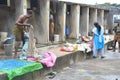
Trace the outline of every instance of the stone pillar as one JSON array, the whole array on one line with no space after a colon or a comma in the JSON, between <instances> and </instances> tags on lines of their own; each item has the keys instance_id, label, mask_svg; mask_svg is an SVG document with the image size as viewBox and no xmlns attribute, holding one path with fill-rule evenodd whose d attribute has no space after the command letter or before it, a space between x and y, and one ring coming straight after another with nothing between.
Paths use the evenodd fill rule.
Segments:
<instances>
[{"instance_id":1,"label":"stone pillar","mask_svg":"<svg viewBox=\"0 0 120 80\"><path fill-rule=\"evenodd\" d=\"M27 12L27 0L15 0L15 6L16 10L15 8L16 12L16 17L17 17L22 14L26 14Z\"/></svg>"},{"instance_id":2,"label":"stone pillar","mask_svg":"<svg viewBox=\"0 0 120 80\"><path fill-rule=\"evenodd\" d=\"M101 25L104 26L104 10L101 10Z\"/></svg>"},{"instance_id":3,"label":"stone pillar","mask_svg":"<svg viewBox=\"0 0 120 80\"><path fill-rule=\"evenodd\" d=\"M40 24L38 28L38 29L42 29L37 31L43 31L39 33L41 33L39 36L41 37L38 39L41 39L37 41L39 42L40 40L41 43L45 43L49 42L49 10L50 12L49 8L50 4L50 0L40 0Z\"/></svg>"},{"instance_id":4,"label":"stone pillar","mask_svg":"<svg viewBox=\"0 0 120 80\"><path fill-rule=\"evenodd\" d=\"M99 24L102 25L104 25L104 10L98 10L98 19L97 19Z\"/></svg>"},{"instance_id":5,"label":"stone pillar","mask_svg":"<svg viewBox=\"0 0 120 80\"><path fill-rule=\"evenodd\" d=\"M97 22L97 9L94 9L94 15L93 22Z\"/></svg>"},{"instance_id":6,"label":"stone pillar","mask_svg":"<svg viewBox=\"0 0 120 80\"><path fill-rule=\"evenodd\" d=\"M80 30L80 34L83 35L87 36L88 35L89 25L89 7L81 7L81 18L80 22L81 20Z\"/></svg>"},{"instance_id":7,"label":"stone pillar","mask_svg":"<svg viewBox=\"0 0 120 80\"><path fill-rule=\"evenodd\" d=\"M7 0L7 6L10 7L11 3L10 5L10 0Z\"/></svg>"},{"instance_id":8,"label":"stone pillar","mask_svg":"<svg viewBox=\"0 0 120 80\"><path fill-rule=\"evenodd\" d=\"M30 1L31 0L27 0L27 8L29 8L30 10L31 6L30 4L31 4Z\"/></svg>"},{"instance_id":9,"label":"stone pillar","mask_svg":"<svg viewBox=\"0 0 120 80\"><path fill-rule=\"evenodd\" d=\"M57 10L57 17L58 21L57 22L57 27L59 27L59 31L58 29L60 37L60 41L65 41L65 33L66 19L66 3L60 2L58 5L59 8Z\"/></svg>"},{"instance_id":10,"label":"stone pillar","mask_svg":"<svg viewBox=\"0 0 120 80\"><path fill-rule=\"evenodd\" d=\"M90 23L89 28L90 33L94 27L94 22L97 22L97 9L95 8L91 9L90 8L90 13L89 17L90 15L89 20L89 25Z\"/></svg>"},{"instance_id":11,"label":"stone pillar","mask_svg":"<svg viewBox=\"0 0 120 80\"><path fill-rule=\"evenodd\" d=\"M71 30L70 37L73 38L78 38L79 34L79 28L80 14L80 6L78 5L71 5L71 14L70 12L71 16L71 21L70 19L71 23L70 21L71 25Z\"/></svg>"},{"instance_id":12,"label":"stone pillar","mask_svg":"<svg viewBox=\"0 0 120 80\"><path fill-rule=\"evenodd\" d=\"M110 29L112 27L108 27L108 18L109 12L105 11L104 14L104 28L106 29Z\"/></svg>"}]
</instances>

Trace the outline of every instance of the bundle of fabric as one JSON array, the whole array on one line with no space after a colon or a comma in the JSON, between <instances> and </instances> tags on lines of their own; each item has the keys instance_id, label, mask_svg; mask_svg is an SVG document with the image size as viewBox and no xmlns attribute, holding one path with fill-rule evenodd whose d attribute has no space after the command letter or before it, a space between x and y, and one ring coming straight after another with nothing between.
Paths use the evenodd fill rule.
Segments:
<instances>
[{"instance_id":1,"label":"bundle of fabric","mask_svg":"<svg viewBox=\"0 0 120 80\"><path fill-rule=\"evenodd\" d=\"M65 47L72 47L74 45L72 44L67 42L67 43L64 44Z\"/></svg>"},{"instance_id":2,"label":"bundle of fabric","mask_svg":"<svg viewBox=\"0 0 120 80\"><path fill-rule=\"evenodd\" d=\"M91 44L85 43L84 43L80 46L83 46L84 50L88 50L86 51L88 52L92 51Z\"/></svg>"},{"instance_id":3,"label":"bundle of fabric","mask_svg":"<svg viewBox=\"0 0 120 80\"><path fill-rule=\"evenodd\" d=\"M3 72L8 74L8 79L11 80L15 77L21 75L26 74L24 73L32 72L36 70L42 69L43 67L41 63L38 63L30 62L22 60L17 60L11 59L9 60L1 60L0 63L0 72Z\"/></svg>"},{"instance_id":4,"label":"bundle of fabric","mask_svg":"<svg viewBox=\"0 0 120 80\"><path fill-rule=\"evenodd\" d=\"M39 54L38 56L38 54L34 56L28 56L27 61L35 62L39 62L40 60L44 59L44 52L43 54Z\"/></svg>"},{"instance_id":5,"label":"bundle of fabric","mask_svg":"<svg viewBox=\"0 0 120 80\"><path fill-rule=\"evenodd\" d=\"M42 63L48 67L53 67L55 65L56 59L57 58L55 54L52 52L48 52L44 54L44 58L39 60L38 61Z\"/></svg>"},{"instance_id":6,"label":"bundle of fabric","mask_svg":"<svg viewBox=\"0 0 120 80\"><path fill-rule=\"evenodd\" d=\"M87 37L85 36L82 36L82 41L88 42L89 41L91 40Z\"/></svg>"},{"instance_id":7,"label":"bundle of fabric","mask_svg":"<svg viewBox=\"0 0 120 80\"><path fill-rule=\"evenodd\" d=\"M73 52L74 50L74 48L72 47L64 47L66 46L60 48L61 51L69 52Z\"/></svg>"}]
</instances>

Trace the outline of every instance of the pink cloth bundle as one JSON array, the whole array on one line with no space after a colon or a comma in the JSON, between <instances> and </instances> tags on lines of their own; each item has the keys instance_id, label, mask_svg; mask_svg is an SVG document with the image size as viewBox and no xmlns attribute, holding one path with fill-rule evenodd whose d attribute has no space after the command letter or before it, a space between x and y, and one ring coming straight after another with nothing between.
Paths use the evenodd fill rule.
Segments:
<instances>
[{"instance_id":1,"label":"pink cloth bundle","mask_svg":"<svg viewBox=\"0 0 120 80\"><path fill-rule=\"evenodd\" d=\"M44 59L42 59L39 61L48 67L53 67L55 65L56 59L57 58L53 52L48 52L44 54Z\"/></svg>"}]
</instances>

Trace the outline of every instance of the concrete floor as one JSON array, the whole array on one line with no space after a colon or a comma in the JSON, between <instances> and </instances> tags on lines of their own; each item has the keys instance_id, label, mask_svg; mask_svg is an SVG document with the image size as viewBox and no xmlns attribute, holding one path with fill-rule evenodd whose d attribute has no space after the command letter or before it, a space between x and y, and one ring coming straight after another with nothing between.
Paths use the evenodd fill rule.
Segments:
<instances>
[{"instance_id":1,"label":"concrete floor","mask_svg":"<svg viewBox=\"0 0 120 80\"><path fill-rule=\"evenodd\" d=\"M109 50L108 52L107 50L105 54L106 58L102 59L101 58L91 59L86 60L73 65L62 69L63 70L59 71L53 79L49 79L52 80L120 80L120 53L116 52L118 51L114 52L113 52ZM46 80L48 80L47 78Z\"/></svg>"}]
</instances>

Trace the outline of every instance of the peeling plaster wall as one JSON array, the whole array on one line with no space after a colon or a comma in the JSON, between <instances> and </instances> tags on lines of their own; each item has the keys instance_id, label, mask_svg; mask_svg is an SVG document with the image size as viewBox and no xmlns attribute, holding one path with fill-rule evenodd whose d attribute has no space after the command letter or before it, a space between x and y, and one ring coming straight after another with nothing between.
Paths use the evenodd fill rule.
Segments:
<instances>
[{"instance_id":1,"label":"peeling plaster wall","mask_svg":"<svg viewBox=\"0 0 120 80\"><path fill-rule=\"evenodd\" d=\"M49 17L50 11L49 13L50 9L49 11L50 7L50 0L40 0L40 17L39 15L37 16L36 14L36 20L37 24L36 24L38 28L36 28L38 31L38 33L36 37L37 37L39 43L48 43L49 41ZM39 21L39 22L38 23L38 21Z\"/></svg>"},{"instance_id":2,"label":"peeling plaster wall","mask_svg":"<svg viewBox=\"0 0 120 80\"><path fill-rule=\"evenodd\" d=\"M109 13L110 12L106 11L104 13L104 25L105 29L109 29L108 21Z\"/></svg>"},{"instance_id":3,"label":"peeling plaster wall","mask_svg":"<svg viewBox=\"0 0 120 80\"><path fill-rule=\"evenodd\" d=\"M10 34L12 34L12 28L14 27L15 15L15 11L10 9L9 7L0 5L0 13L1 11L0 16L0 32L8 32L8 36Z\"/></svg>"},{"instance_id":4,"label":"peeling plaster wall","mask_svg":"<svg viewBox=\"0 0 120 80\"><path fill-rule=\"evenodd\" d=\"M102 10L98 9L97 16L98 17L97 20L99 24L103 26L104 24L104 10Z\"/></svg>"},{"instance_id":5,"label":"peeling plaster wall","mask_svg":"<svg viewBox=\"0 0 120 80\"><path fill-rule=\"evenodd\" d=\"M0 5L0 13L1 11L0 16L1 21L0 24L0 31L4 32L2 31L8 32L8 37L9 35L9 34L13 34L13 29L15 25L15 22L19 15L23 13L22 10L22 6L21 8L22 4L22 1L20 0L11 0L10 3L10 7L9 7L5 5Z\"/></svg>"},{"instance_id":6,"label":"peeling plaster wall","mask_svg":"<svg viewBox=\"0 0 120 80\"><path fill-rule=\"evenodd\" d=\"M80 17L81 15L80 20L81 21L80 24L81 22L80 27L80 34L82 35L86 35L84 36L88 35L89 25L89 7L81 7L80 9L82 10L80 11L81 13Z\"/></svg>"},{"instance_id":7,"label":"peeling plaster wall","mask_svg":"<svg viewBox=\"0 0 120 80\"><path fill-rule=\"evenodd\" d=\"M94 22L98 21L97 20L97 9L91 8L90 7L89 18L89 32L91 32L94 27Z\"/></svg>"},{"instance_id":8,"label":"peeling plaster wall","mask_svg":"<svg viewBox=\"0 0 120 80\"><path fill-rule=\"evenodd\" d=\"M56 13L57 11L56 16L57 17L56 20L57 20L56 23L56 30L57 34L61 35L60 36L60 41L65 41L65 34L66 20L66 3L62 3L62 2L58 4L57 10Z\"/></svg>"},{"instance_id":9,"label":"peeling plaster wall","mask_svg":"<svg viewBox=\"0 0 120 80\"><path fill-rule=\"evenodd\" d=\"M71 20L70 18L71 22L71 32L70 37L74 38L78 38L79 33L79 29L80 25L79 27L80 14L80 6L78 5L71 5Z\"/></svg>"}]
</instances>

